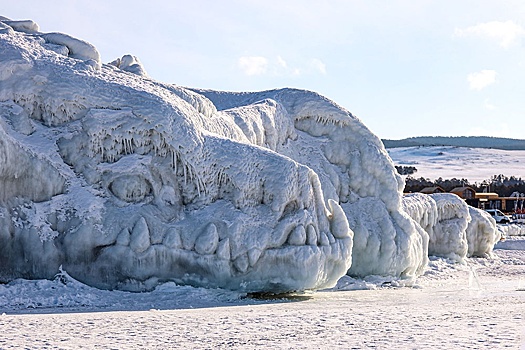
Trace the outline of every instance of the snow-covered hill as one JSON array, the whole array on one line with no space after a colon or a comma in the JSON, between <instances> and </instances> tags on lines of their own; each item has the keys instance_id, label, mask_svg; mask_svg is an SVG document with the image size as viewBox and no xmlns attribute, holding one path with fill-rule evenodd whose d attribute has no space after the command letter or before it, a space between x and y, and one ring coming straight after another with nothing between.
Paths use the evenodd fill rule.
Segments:
<instances>
[{"instance_id":1,"label":"snow-covered hill","mask_svg":"<svg viewBox=\"0 0 525 350\"><path fill-rule=\"evenodd\" d=\"M384 147L391 148L403 147L424 146L428 147L433 146L449 146L473 148L487 148L507 150L525 150L525 140L495 137L479 136L465 136L453 137L431 136L425 137L414 137L398 140L383 139Z\"/></svg>"},{"instance_id":2,"label":"snow-covered hill","mask_svg":"<svg viewBox=\"0 0 525 350\"><path fill-rule=\"evenodd\" d=\"M492 149L457 147L449 146L427 147L416 147L394 148L388 149L388 153L396 165L413 166L418 170L412 177L421 177L428 178L432 180L439 178L447 179L456 178L460 179L465 178L471 183L480 182L494 175L502 174L508 176L512 176L525 178L525 151L512 151Z\"/></svg>"}]
</instances>

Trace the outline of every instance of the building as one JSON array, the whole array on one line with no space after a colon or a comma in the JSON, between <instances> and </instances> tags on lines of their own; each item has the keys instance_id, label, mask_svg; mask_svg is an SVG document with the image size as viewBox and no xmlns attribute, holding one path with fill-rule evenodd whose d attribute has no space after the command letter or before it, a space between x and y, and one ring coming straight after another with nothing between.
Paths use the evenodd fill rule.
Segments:
<instances>
[{"instance_id":1,"label":"building","mask_svg":"<svg viewBox=\"0 0 525 350\"><path fill-rule=\"evenodd\" d=\"M478 197L476 197L476 191L471 187L467 186L464 186L460 187L456 187L449 192L458 195L459 197L464 199L467 203L467 204L475 207L479 207L480 203L480 201Z\"/></svg>"},{"instance_id":2,"label":"building","mask_svg":"<svg viewBox=\"0 0 525 350\"><path fill-rule=\"evenodd\" d=\"M426 187L421 190L420 193L428 194L441 193L445 193L445 190L439 186L433 186L431 187Z\"/></svg>"}]
</instances>

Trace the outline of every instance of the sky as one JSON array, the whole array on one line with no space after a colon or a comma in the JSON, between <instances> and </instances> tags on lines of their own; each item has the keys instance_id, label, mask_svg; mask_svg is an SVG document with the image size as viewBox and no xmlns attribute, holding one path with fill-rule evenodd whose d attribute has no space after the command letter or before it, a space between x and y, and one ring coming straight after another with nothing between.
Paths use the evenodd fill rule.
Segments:
<instances>
[{"instance_id":1,"label":"sky","mask_svg":"<svg viewBox=\"0 0 525 350\"><path fill-rule=\"evenodd\" d=\"M416 136L493 136L525 139L525 2L521 0L325 0L207 0L136 1L104 0L20 0L3 2L1 15L13 19L31 19L38 23L42 32L62 32L85 40L95 45L106 63L126 54L137 56L153 79L182 86L234 91L256 91L287 87L314 90L333 100L359 118L380 138L395 139Z\"/></svg>"}]
</instances>

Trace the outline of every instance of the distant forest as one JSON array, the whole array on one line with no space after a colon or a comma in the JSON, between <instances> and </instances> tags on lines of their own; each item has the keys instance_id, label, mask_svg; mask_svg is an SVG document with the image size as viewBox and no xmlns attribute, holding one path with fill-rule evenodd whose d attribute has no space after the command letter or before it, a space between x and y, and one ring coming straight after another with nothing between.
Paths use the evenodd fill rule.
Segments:
<instances>
[{"instance_id":1,"label":"distant forest","mask_svg":"<svg viewBox=\"0 0 525 350\"><path fill-rule=\"evenodd\" d=\"M489 148L505 150L525 150L525 140L517 139L490 137L468 137L464 136L458 137L443 137L437 136L435 137L413 137L400 140L396 140L382 139L385 148L412 147L419 146L450 146L476 148Z\"/></svg>"},{"instance_id":2,"label":"distant forest","mask_svg":"<svg viewBox=\"0 0 525 350\"><path fill-rule=\"evenodd\" d=\"M409 175L405 180L406 185L405 185L404 193L418 192L426 187L439 186L449 193L455 187L469 186L476 190L476 192L493 192L497 193L501 196L506 197L510 196L513 192L525 193L525 181L521 178L517 178L513 176L508 177L501 174L492 176L491 178L478 183L471 184L467 179L458 179L454 178L450 179L442 179L441 177L434 181L431 181L422 177L418 178L414 178Z\"/></svg>"}]
</instances>

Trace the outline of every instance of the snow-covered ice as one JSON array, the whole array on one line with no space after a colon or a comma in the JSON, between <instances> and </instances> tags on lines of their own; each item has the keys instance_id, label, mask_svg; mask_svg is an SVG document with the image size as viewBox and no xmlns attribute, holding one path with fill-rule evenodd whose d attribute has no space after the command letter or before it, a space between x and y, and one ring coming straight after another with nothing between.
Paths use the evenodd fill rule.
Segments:
<instances>
[{"instance_id":1,"label":"snow-covered ice","mask_svg":"<svg viewBox=\"0 0 525 350\"><path fill-rule=\"evenodd\" d=\"M501 234L497 229L497 225L494 218L490 214L483 210L469 206L469 212L471 220L467 227L468 253L469 256L490 257L492 253L495 244L501 240Z\"/></svg>"},{"instance_id":2,"label":"snow-covered ice","mask_svg":"<svg viewBox=\"0 0 525 350\"><path fill-rule=\"evenodd\" d=\"M452 264L444 258L431 258L427 272L411 287L401 287L376 279L356 280L346 277L346 289L261 298L238 292L167 284L157 287L153 292L135 293L99 290L82 284L61 273L54 281L37 281L17 280L0 287L0 349L36 348L180 348L205 349L214 348L349 349L378 348L401 349L525 349L525 245L522 236L507 241L509 250L495 249L493 259L466 258L465 264Z\"/></svg>"},{"instance_id":3,"label":"snow-covered ice","mask_svg":"<svg viewBox=\"0 0 525 350\"><path fill-rule=\"evenodd\" d=\"M454 194L443 193L429 195L435 200L438 213L438 219L436 224L429 233L429 255L442 256L460 262L467 256L468 250L468 243L466 230L471 220L468 207L464 200Z\"/></svg>"},{"instance_id":4,"label":"snow-covered ice","mask_svg":"<svg viewBox=\"0 0 525 350\"><path fill-rule=\"evenodd\" d=\"M472 183L476 182L479 183L492 177L492 176L502 174L507 176L524 177L525 151L509 151L505 150L473 148L446 146L436 146L434 147L417 147L395 148L388 149L388 153L396 165L413 166L417 169L417 172L410 176L418 178L421 177L434 180L440 177L444 179L467 179Z\"/></svg>"},{"instance_id":5,"label":"snow-covered ice","mask_svg":"<svg viewBox=\"0 0 525 350\"><path fill-rule=\"evenodd\" d=\"M379 275L412 278L422 273L427 262L426 246L426 236L402 211L401 200L404 183L397 173L380 140L365 127L361 121L343 108L316 93L285 89L250 93L235 93L193 89L211 100L221 113L231 116L252 142L271 149L313 169L319 177L324 195L339 202L345 212L354 235L354 248L352 252L352 265L348 274L355 276ZM294 142L283 143L274 138L279 135L289 136Z\"/></svg>"}]
</instances>

